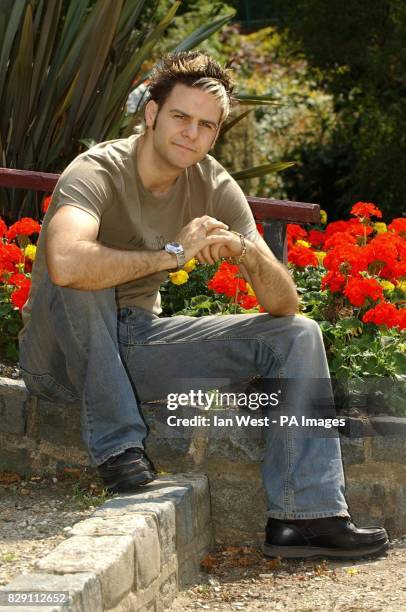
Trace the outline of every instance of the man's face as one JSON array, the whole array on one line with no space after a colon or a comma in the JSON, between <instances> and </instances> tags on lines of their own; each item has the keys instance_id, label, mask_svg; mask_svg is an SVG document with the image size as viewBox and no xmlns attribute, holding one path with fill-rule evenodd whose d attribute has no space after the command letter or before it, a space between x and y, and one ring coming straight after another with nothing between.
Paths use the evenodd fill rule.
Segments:
<instances>
[{"instance_id":1,"label":"man's face","mask_svg":"<svg viewBox=\"0 0 406 612\"><path fill-rule=\"evenodd\" d=\"M145 115L146 124L150 130L150 135L155 151L166 163L174 168L183 169L195 164L204 158L215 142L220 125L221 109L219 103L213 95L196 88L178 84L174 88L158 113L158 105L152 100L147 105Z\"/></svg>"}]
</instances>

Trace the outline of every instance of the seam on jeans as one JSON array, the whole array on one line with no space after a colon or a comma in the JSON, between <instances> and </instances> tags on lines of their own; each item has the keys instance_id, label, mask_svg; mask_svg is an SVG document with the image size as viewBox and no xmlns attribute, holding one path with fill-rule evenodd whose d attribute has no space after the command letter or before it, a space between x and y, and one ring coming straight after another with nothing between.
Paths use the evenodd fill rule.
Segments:
<instances>
[{"instance_id":1,"label":"seam on jeans","mask_svg":"<svg viewBox=\"0 0 406 612\"><path fill-rule=\"evenodd\" d=\"M144 450L144 445L143 447L142 443L137 442L139 443L132 442L134 443L127 443L123 445L122 445L113 451L109 451L103 455L99 460L98 458L96 462L95 460L96 465L99 466L106 461L112 457L117 456L124 452L126 450L130 448L139 448L143 450Z\"/></svg>"},{"instance_id":2,"label":"seam on jeans","mask_svg":"<svg viewBox=\"0 0 406 612\"><path fill-rule=\"evenodd\" d=\"M133 342L123 343L130 347L141 346L146 347L165 346L170 345L215 342L223 343L225 341L238 341L242 340L258 342L268 347L276 358L280 367L283 363L283 360L280 354L270 342L260 337L223 336L220 338L212 338L192 339L165 341L166 340L158 341Z\"/></svg>"},{"instance_id":3,"label":"seam on jeans","mask_svg":"<svg viewBox=\"0 0 406 612\"><path fill-rule=\"evenodd\" d=\"M72 330L72 333L75 337L77 341L80 345L86 356L88 355L88 352L82 342L80 337L77 332L73 323L75 316L71 311L69 308L68 304L65 299L64 292L60 291L61 300L68 315L67 319L70 326Z\"/></svg>"},{"instance_id":4,"label":"seam on jeans","mask_svg":"<svg viewBox=\"0 0 406 612\"><path fill-rule=\"evenodd\" d=\"M336 516L343 517L351 517L348 511L344 509L340 511L334 510L330 511L316 512L286 512L267 510L267 516L271 518L276 518L282 520L309 519L334 517Z\"/></svg>"},{"instance_id":5,"label":"seam on jeans","mask_svg":"<svg viewBox=\"0 0 406 612\"><path fill-rule=\"evenodd\" d=\"M286 471L285 483L284 490L284 507L288 509L289 512L294 512L294 501L292 504L292 499L294 499L293 488L290 481L292 474L293 469L294 445L294 438L292 432L288 429L286 429L286 439L287 459L288 463Z\"/></svg>"}]
</instances>

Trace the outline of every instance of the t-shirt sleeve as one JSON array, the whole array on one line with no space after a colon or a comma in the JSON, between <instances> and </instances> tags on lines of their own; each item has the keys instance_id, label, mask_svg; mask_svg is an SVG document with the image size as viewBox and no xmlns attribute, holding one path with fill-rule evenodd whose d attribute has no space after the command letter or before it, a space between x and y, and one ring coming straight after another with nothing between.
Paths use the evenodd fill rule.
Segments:
<instances>
[{"instance_id":1,"label":"t-shirt sleeve","mask_svg":"<svg viewBox=\"0 0 406 612\"><path fill-rule=\"evenodd\" d=\"M236 231L242 234L251 241L256 241L259 235L253 214L245 196L242 190L234 179L224 170L223 170L219 184L214 194L214 216L228 225L231 230Z\"/></svg>"},{"instance_id":2,"label":"t-shirt sleeve","mask_svg":"<svg viewBox=\"0 0 406 612\"><path fill-rule=\"evenodd\" d=\"M81 209L89 213L99 222L104 214L112 203L112 194L111 183L108 171L100 165L97 161L89 159L78 159L73 161L62 174L56 187L53 197L54 212L64 205L70 205Z\"/></svg>"}]
</instances>

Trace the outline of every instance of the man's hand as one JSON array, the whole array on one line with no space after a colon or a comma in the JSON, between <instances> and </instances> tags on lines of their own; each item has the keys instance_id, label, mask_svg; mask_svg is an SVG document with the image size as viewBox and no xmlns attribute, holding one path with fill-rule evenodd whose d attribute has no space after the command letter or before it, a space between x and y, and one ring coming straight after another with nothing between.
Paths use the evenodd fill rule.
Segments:
<instances>
[{"instance_id":1,"label":"man's hand","mask_svg":"<svg viewBox=\"0 0 406 612\"><path fill-rule=\"evenodd\" d=\"M226 250L236 236L228 231L228 226L214 218L207 215L194 219L183 228L176 237L176 241L180 243L184 249L186 262L196 256L200 263L214 263L210 253L217 254L222 247Z\"/></svg>"},{"instance_id":2,"label":"man's hand","mask_svg":"<svg viewBox=\"0 0 406 612\"><path fill-rule=\"evenodd\" d=\"M288 316L296 314L298 302L296 289L292 279L286 267L278 261L263 239L259 237L254 243L245 238L246 254L240 266L241 271L245 279L252 287L261 306L270 314L274 316ZM224 229L218 228L215 231L218 236L229 236L229 241L224 244L220 242L203 248L196 256L200 263L214 263L221 258L226 257L238 258L242 252L240 236Z\"/></svg>"},{"instance_id":3,"label":"man's hand","mask_svg":"<svg viewBox=\"0 0 406 612\"><path fill-rule=\"evenodd\" d=\"M217 228L211 231L208 237L209 237L215 233L216 236L227 238L227 242L218 242L214 244L210 244L201 249L195 256L201 264L213 264L221 258L236 257L238 258L241 254L242 250L241 240L239 236L225 228Z\"/></svg>"}]
</instances>

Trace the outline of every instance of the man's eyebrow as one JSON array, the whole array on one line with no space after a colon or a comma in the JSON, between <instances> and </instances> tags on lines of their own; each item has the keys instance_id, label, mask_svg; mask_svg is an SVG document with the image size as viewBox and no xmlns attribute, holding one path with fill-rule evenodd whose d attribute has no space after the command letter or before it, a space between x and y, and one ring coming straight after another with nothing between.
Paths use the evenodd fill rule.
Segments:
<instances>
[{"instance_id":1,"label":"man's eyebrow","mask_svg":"<svg viewBox=\"0 0 406 612\"><path fill-rule=\"evenodd\" d=\"M191 118L191 115L180 109L174 108L169 110L171 111L169 112L177 112L189 118ZM208 119L203 119L199 120L208 123L212 125L216 128L218 127L218 123Z\"/></svg>"}]
</instances>

